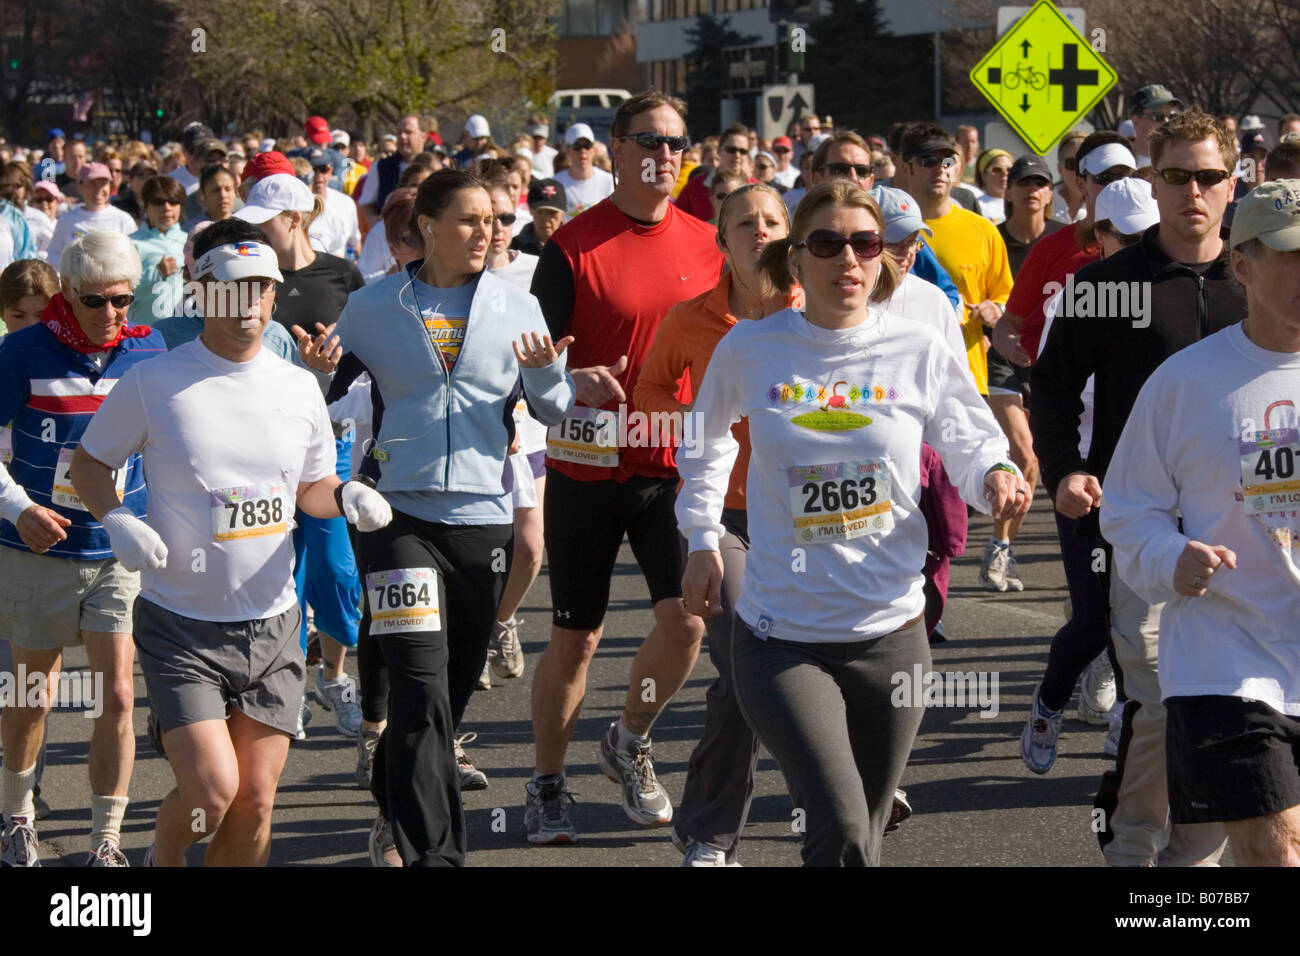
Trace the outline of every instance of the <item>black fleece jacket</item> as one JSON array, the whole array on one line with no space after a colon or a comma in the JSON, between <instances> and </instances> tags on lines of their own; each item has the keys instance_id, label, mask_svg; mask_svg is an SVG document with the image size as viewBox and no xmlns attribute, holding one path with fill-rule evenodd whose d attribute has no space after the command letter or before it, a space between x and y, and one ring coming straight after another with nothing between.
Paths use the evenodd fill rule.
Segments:
<instances>
[{"instance_id":1,"label":"black fleece jacket","mask_svg":"<svg viewBox=\"0 0 1300 956\"><path fill-rule=\"evenodd\" d=\"M1080 297L1092 293L1094 317L1070 316L1062 305L1031 372L1030 425L1046 489L1053 497L1061 480L1072 472L1085 471L1103 482L1121 434L1142 385L1160 364L1183 348L1246 317L1246 300L1242 289L1230 272L1227 247L1208 265L1173 262L1156 241L1159 225L1149 228L1140 242L1078 271L1074 277L1074 305L1084 305ZM1097 301L1123 301L1114 294L1121 288L1100 283L1146 283L1136 301L1145 303L1145 318L1135 315L1131 306L1121 315L1095 316ZM1081 393L1090 374L1096 376L1093 435L1086 463L1078 454ZM1131 303L1137 286L1125 285Z\"/></svg>"}]
</instances>

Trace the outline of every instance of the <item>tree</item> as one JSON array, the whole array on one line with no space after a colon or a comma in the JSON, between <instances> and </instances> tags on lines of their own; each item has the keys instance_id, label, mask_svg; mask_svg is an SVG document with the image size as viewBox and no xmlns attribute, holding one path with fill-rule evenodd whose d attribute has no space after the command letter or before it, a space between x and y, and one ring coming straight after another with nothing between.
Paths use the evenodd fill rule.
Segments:
<instances>
[{"instance_id":1,"label":"tree","mask_svg":"<svg viewBox=\"0 0 1300 956\"><path fill-rule=\"evenodd\" d=\"M467 113L524 98L543 103L553 90L555 67L554 31L547 20L559 10L559 0L284 0L274 4L261 0L183 0L184 20L205 31L206 49L191 58L189 72L208 109L228 114L236 122L296 128L309 113L334 116L350 111L360 126L379 120L392 120L407 112L425 113L451 109Z\"/></svg>"},{"instance_id":2,"label":"tree","mask_svg":"<svg viewBox=\"0 0 1300 956\"><path fill-rule=\"evenodd\" d=\"M891 121L926 118L932 114L930 37L894 37L885 29L877 0L832 0L830 14L810 24L804 79L814 84L817 113L831 116L835 125L865 132L883 131Z\"/></svg>"},{"instance_id":3,"label":"tree","mask_svg":"<svg viewBox=\"0 0 1300 956\"><path fill-rule=\"evenodd\" d=\"M685 33L691 45L686 55L687 71L685 96L688 130L693 129L696 139L717 132L721 118L721 104L726 67L722 52L722 47L750 45L758 41L758 36L741 34L730 27L730 18L717 18L707 14L699 14L692 26L686 28Z\"/></svg>"}]
</instances>

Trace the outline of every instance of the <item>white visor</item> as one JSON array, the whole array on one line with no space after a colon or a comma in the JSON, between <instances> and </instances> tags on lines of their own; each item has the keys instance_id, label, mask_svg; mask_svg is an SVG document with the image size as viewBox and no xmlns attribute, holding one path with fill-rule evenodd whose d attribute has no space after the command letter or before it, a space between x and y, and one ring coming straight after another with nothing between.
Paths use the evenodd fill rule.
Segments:
<instances>
[{"instance_id":1,"label":"white visor","mask_svg":"<svg viewBox=\"0 0 1300 956\"><path fill-rule=\"evenodd\" d=\"M1079 172L1089 175L1094 175L1102 173L1113 167L1120 166L1125 166L1133 169L1137 169L1137 162L1132 152L1126 147L1117 143L1107 143L1087 153L1080 162L1078 168Z\"/></svg>"},{"instance_id":2,"label":"white visor","mask_svg":"<svg viewBox=\"0 0 1300 956\"><path fill-rule=\"evenodd\" d=\"M197 260L195 279L210 275L220 281L231 281L249 279L272 279L278 282L284 282L275 252L270 246L259 242L236 242L215 246Z\"/></svg>"}]
</instances>

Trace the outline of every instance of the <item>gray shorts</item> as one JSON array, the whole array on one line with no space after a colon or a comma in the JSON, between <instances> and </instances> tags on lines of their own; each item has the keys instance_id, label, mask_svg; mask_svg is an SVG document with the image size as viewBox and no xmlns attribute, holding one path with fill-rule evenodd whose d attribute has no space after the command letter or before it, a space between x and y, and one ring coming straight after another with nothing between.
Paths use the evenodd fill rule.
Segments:
<instances>
[{"instance_id":1,"label":"gray shorts","mask_svg":"<svg viewBox=\"0 0 1300 956\"><path fill-rule=\"evenodd\" d=\"M114 558L86 561L34 553L0 545L0 631L16 645L28 651L51 651L82 644L81 631L128 634L132 631L132 606L140 587L139 575L124 568Z\"/></svg>"},{"instance_id":2,"label":"gray shorts","mask_svg":"<svg viewBox=\"0 0 1300 956\"><path fill-rule=\"evenodd\" d=\"M183 617L140 597L136 600L134 636L151 706L164 732L204 720L226 720L232 707L258 722L288 734L294 734L305 689L305 661L300 642L300 609L297 605L274 617L248 622L212 622Z\"/></svg>"}]
</instances>

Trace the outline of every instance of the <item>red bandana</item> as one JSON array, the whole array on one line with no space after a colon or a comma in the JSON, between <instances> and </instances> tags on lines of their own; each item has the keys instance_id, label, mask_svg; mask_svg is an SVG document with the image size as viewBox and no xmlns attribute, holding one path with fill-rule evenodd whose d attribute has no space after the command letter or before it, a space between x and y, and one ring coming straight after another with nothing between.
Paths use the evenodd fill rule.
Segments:
<instances>
[{"instance_id":1,"label":"red bandana","mask_svg":"<svg viewBox=\"0 0 1300 956\"><path fill-rule=\"evenodd\" d=\"M51 299L41 315L41 321L54 333L61 343L83 354L90 354L111 349L119 345L124 339L142 337L151 333L151 327L143 325L133 326L124 325L113 339L107 343L99 345L90 342L81 328L69 304L61 292L57 292Z\"/></svg>"}]
</instances>

